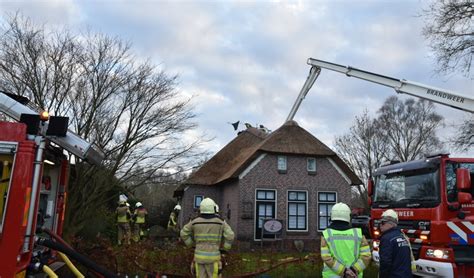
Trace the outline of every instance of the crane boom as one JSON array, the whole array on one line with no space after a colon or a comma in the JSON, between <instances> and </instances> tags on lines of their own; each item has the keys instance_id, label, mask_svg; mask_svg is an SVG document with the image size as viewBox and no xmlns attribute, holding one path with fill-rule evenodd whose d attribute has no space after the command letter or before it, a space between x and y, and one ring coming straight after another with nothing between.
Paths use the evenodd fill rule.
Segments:
<instances>
[{"instance_id":1,"label":"crane boom","mask_svg":"<svg viewBox=\"0 0 474 278\"><path fill-rule=\"evenodd\" d=\"M402 79L395 78L378 74L348 66L345 66L317 59L309 58L307 63L312 66L308 77L286 121L292 120L299 106L309 90L312 86L319 75L322 68L338 72L343 73L350 77L354 77L389 87L393 88L396 92L410 95L435 102L444 105L472 113L474 113L474 99L472 96L468 96L442 89Z\"/></svg>"}]
</instances>

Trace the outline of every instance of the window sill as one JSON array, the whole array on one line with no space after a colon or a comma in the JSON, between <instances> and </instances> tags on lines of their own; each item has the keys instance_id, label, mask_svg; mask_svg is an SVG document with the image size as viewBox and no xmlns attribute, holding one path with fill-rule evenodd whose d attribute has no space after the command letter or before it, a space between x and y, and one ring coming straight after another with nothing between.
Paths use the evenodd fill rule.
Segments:
<instances>
[{"instance_id":1,"label":"window sill","mask_svg":"<svg viewBox=\"0 0 474 278\"><path fill-rule=\"evenodd\" d=\"M287 236L296 235L308 235L311 233L307 230L287 230L286 233Z\"/></svg>"},{"instance_id":2,"label":"window sill","mask_svg":"<svg viewBox=\"0 0 474 278\"><path fill-rule=\"evenodd\" d=\"M281 174L286 174L287 172L287 170L278 170L278 173Z\"/></svg>"},{"instance_id":3,"label":"window sill","mask_svg":"<svg viewBox=\"0 0 474 278\"><path fill-rule=\"evenodd\" d=\"M307 171L308 175L315 175L318 173L315 171Z\"/></svg>"}]
</instances>

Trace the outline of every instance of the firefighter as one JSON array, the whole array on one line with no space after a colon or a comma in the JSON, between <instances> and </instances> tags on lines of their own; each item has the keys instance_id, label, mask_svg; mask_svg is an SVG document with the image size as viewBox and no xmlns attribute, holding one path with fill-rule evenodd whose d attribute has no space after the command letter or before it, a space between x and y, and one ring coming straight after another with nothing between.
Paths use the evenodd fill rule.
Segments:
<instances>
[{"instance_id":1,"label":"firefighter","mask_svg":"<svg viewBox=\"0 0 474 278\"><path fill-rule=\"evenodd\" d=\"M412 272L414 264L412 264L414 258L411 249L409 240L403 232L397 227L398 223L398 215L394 210L390 209L383 212L379 227L382 234L380 241L379 250L380 260L379 277L396 278L398 277L409 278L413 277Z\"/></svg>"},{"instance_id":2,"label":"firefighter","mask_svg":"<svg viewBox=\"0 0 474 278\"><path fill-rule=\"evenodd\" d=\"M146 209L140 201L135 204L135 208L134 213L132 217L133 229L133 239L136 243L137 242L144 236L144 229L146 222L146 217L148 213Z\"/></svg>"},{"instance_id":3,"label":"firefighter","mask_svg":"<svg viewBox=\"0 0 474 278\"><path fill-rule=\"evenodd\" d=\"M124 241L125 243L126 244L130 244L131 231L130 228L130 223L131 214L128 206L127 205L126 201L120 201L118 206L116 210L116 218L118 230L118 245L121 245Z\"/></svg>"},{"instance_id":4,"label":"firefighter","mask_svg":"<svg viewBox=\"0 0 474 278\"><path fill-rule=\"evenodd\" d=\"M363 271L369 264L371 260L371 256L369 244L363 235L361 229L351 227L350 208L344 203L337 203L332 207L331 214L331 223L327 229L325 229L321 238L321 255L324 265L322 273L322 277L362 277Z\"/></svg>"},{"instance_id":5,"label":"firefighter","mask_svg":"<svg viewBox=\"0 0 474 278\"><path fill-rule=\"evenodd\" d=\"M167 228L169 232L170 231L171 231L175 233L179 232L178 222L178 218L181 207L178 203L174 208L172 212L170 214Z\"/></svg>"},{"instance_id":6,"label":"firefighter","mask_svg":"<svg viewBox=\"0 0 474 278\"><path fill-rule=\"evenodd\" d=\"M180 233L181 238L187 246L191 246L195 243L195 249L193 262L191 266L192 270L198 278L213 277L221 277L221 273L222 267L220 247L223 240L223 250L228 251L231 247L232 242L234 238L234 233L229 225L223 220L216 215L216 204L211 198L204 198L200 204L200 216L192 220L183 227Z\"/></svg>"}]
</instances>

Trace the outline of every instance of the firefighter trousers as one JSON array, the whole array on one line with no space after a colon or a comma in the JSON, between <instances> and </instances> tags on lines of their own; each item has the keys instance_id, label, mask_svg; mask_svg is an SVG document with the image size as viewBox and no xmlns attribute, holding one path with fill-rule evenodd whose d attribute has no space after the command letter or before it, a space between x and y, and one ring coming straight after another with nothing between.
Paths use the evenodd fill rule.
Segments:
<instances>
[{"instance_id":1,"label":"firefighter trousers","mask_svg":"<svg viewBox=\"0 0 474 278\"><path fill-rule=\"evenodd\" d=\"M132 239L136 242L140 241L141 238L144 234L143 230L144 224L144 223L134 223L133 228L133 234Z\"/></svg>"},{"instance_id":2,"label":"firefighter trousers","mask_svg":"<svg viewBox=\"0 0 474 278\"><path fill-rule=\"evenodd\" d=\"M122 243L129 244L130 244L130 240L131 234L130 227L129 223L117 223L118 233L118 244L121 245Z\"/></svg>"},{"instance_id":3,"label":"firefighter trousers","mask_svg":"<svg viewBox=\"0 0 474 278\"><path fill-rule=\"evenodd\" d=\"M198 263L194 262L195 274L197 278L221 278L222 276L221 272L222 268L222 264L220 260L212 263Z\"/></svg>"}]
</instances>

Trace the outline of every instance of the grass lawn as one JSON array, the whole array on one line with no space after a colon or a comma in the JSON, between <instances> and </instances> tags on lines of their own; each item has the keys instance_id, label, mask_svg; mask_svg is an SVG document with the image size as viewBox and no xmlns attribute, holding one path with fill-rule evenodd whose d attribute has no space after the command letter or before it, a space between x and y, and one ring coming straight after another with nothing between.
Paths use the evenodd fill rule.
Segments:
<instances>
[{"instance_id":1,"label":"grass lawn","mask_svg":"<svg viewBox=\"0 0 474 278\"><path fill-rule=\"evenodd\" d=\"M126 274L130 277L145 277L147 273L165 275L169 278L174 277L190 277L190 266L193 256L193 249L185 247L172 241L162 244L151 241L146 241L126 246L113 246L106 242L97 241L92 244L88 242L78 248L82 254L88 254L89 258L110 271L116 273L121 273L123 278ZM249 252L232 251L224 256L223 277L321 277L322 269L322 262L318 253L280 252L273 250L257 250ZM378 269L375 265L371 265L364 272L364 277L373 278L378 277ZM88 271L79 265L88 278ZM63 277L71 277L65 275Z\"/></svg>"},{"instance_id":2,"label":"grass lawn","mask_svg":"<svg viewBox=\"0 0 474 278\"><path fill-rule=\"evenodd\" d=\"M322 262L319 255L307 253L267 253L253 252L249 253L231 254L230 257L235 256L234 258L226 258L228 264L224 269L223 276L226 277L285 277L321 277L322 269ZM378 277L378 268L374 265L370 265L364 272L364 277L373 278Z\"/></svg>"}]
</instances>

